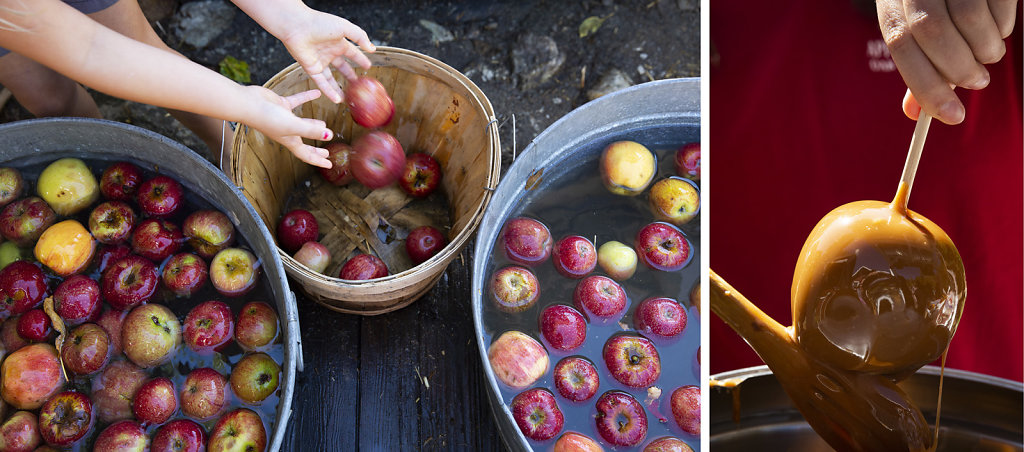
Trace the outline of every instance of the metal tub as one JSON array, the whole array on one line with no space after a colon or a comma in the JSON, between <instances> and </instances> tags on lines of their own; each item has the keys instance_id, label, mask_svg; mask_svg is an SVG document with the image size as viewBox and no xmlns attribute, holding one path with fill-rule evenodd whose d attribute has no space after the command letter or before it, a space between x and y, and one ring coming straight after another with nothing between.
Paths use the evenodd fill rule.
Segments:
<instances>
[{"instance_id":1,"label":"metal tub","mask_svg":"<svg viewBox=\"0 0 1024 452\"><path fill-rule=\"evenodd\" d=\"M110 121L82 118L51 118L17 122L0 125L0 165L30 165L52 161L64 157L76 157L92 160L125 160L134 162L147 169L159 168L159 172L176 178L191 192L206 200L227 214L262 263L280 317L284 346L284 360L281 364L282 374L276 420L268 433L268 450L275 451L280 449L290 415L296 372L303 370L298 318L294 296L288 287L283 268L274 240L263 223L238 189L214 166L181 144L155 133L133 126Z\"/></svg>"},{"instance_id":2,"label":"metal tub","mask_svg":"<svg viewBox=\"0 0 1024 452\"><path fill-rule=\"evenodd\" d=\"M710 444L713 450L738 451L769 449L784 451L828 452L832 450L805 422L771 372L765 365L713 375L714 380L737 382L737 388L714 387L709 391L710 405ZM946 368L943 385L938 451L978 451L1006 452L1024 450L1024 384L985 375ZM939 367L926 366L900 384L922 411L930 424L934 427L939 380Z\"/></svg>"},{"instance_id":3,"label":"metal tub","mask_svg":"<svg viewBox=\"0 0 1024 452\"><path fill-rule=\"evenodd\" d=\"M472 302L474 313L475 333L488 385L488 394L492 410L506 445L513 451L531 450L530 444L514 423L508 406L502 402L497 380L487 358L488 334L483 317L483 304L485 300L488 259L505 220L519 210L554 181L577 170L580 166L598 160L602 147L592 146L596 142L608 143L621 139L655 142L683 142L699 140L700 114L700 78L655 81L635 86L602 97L578 108L557 121L536 137L516 159L500 183L482 220L475 246L472 281Z\"/></svg>"}]
</instances>

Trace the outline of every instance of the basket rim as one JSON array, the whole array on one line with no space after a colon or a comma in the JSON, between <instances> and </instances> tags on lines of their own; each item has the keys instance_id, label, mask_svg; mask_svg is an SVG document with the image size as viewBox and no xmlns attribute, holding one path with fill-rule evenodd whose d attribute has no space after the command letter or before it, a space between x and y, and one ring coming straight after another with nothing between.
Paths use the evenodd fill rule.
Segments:
<instances>
[{"instance_id":1,"label":"basket rim","mask_svg":"<svg viewBox=\"0 0 1024 452\"><path fill-rule=\"evenodd\" d=\"M501 152L497 121L492 105L487 97L475 83L461 72L430 56L411 50L386 46L378 46L373 54L367 55L372 58L388 58L394 56L414 58L435 67L440 72L449 74L470 96L474 106L481 109L488 120L490 162L483 194L466 226L440 252L424 262L398 273L375 279L363 281L341 279L313 271L299 262L278 246L278 251L287 273L305 287L310 282L342 288L362 289L375 288L374 293L384 293L406 287L406 278L426 273L431 274L442 271L461 252L478 227L500 178ZM231 157L222 162L225 171L235 183L241 180L240 168L233 157L241 143L243 127L247 127L243 125L236 129L232 142ZM280 79L297 71L304 77L308 77L298 63L293 63L270 78L263 86L271 89ZM362 304L361 300L342 300L348 303ZM383 307L380 311L392 309Z\"/></svg>"}]
</instances>

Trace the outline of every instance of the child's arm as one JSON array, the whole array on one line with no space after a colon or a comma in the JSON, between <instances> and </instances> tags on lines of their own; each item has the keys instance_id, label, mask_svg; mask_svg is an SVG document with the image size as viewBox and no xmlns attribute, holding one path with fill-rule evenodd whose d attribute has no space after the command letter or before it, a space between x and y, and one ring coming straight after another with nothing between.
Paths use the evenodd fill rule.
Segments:
<instances>
[{"instance_id":1,"label":"child's arm","mask_svg":"<svg viewBox=\"0 0 1024 452\"><path fill-rule=\"evenodd\" d=\"M368 69L372 63L358 48L372 53L375 49L364 30L345 19L309 8L299 0L231 0L241 9L270 33L284 43L289 52L328 98L335 103L342 102L343 94L330 69L333 64L347 79L353 79L357 76L348 61Z\"/></svg>"},{"instance_id":2,"label":"child's arm","mask_svg":"<svg viewBox=\"0 0 1024 452\"><path fill-rule=\"evenodd\" d=\"M126 99L248 124L289 148L298 158L313 165L329 167L326 150L304 144L300 138L327 140L332 134L323 121L299 118L292 113L292 109L319 96L319 92L311 91L284 98L264 88L255 86L241 86L202 66L181 57L132 40L106 28L58 0L0 0L0 45L37 61L73 79L102 92Z\"/></svg>"}]
</instances>

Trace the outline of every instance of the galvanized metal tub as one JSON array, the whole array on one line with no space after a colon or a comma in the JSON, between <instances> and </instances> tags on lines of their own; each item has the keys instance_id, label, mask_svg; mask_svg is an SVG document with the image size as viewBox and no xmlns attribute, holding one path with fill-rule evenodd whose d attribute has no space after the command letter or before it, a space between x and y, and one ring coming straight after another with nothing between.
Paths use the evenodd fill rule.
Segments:
<instances>
[{"instance_id":1,"label":"galvanized metal tub","mask_svg":"<svg viewBox=\"0 0 1024 452\"><path fill-rule=\"evenodd\" d=\"M51 118L17 122L0 125L0 166L17 166L39 164L65 157L75 157L92 160L124 160L134 162L147 169L159 168L159 172L176 178L191 192L203 198L228 215L263 264L264 273L268 279L280 318L284 344L284 358L277 414L268 436L269 451L279 451L290 418L296 371L303 370L298 318L294 296L288 287L276 246L268 230L238 189L214 166L181 144L153 132L123 123L88 118Z\"/></svg>"},{"instance_id":2,"label":"galvanized metal tub","mask_svg":"<svg viewBox=\"0 0 1024 452\"><path fill-rule=\"evenodd\" d=\"M789 451L824 452L832 450L803 419L767 366L759 366L713 375L712 380L736 383L736 388L716 386L709 389L710 409L709 430L711 450L738 451L769 449ZM1023 451L1024 446L1024 384L981 374L946 368L943 385L938 451ZM899 384L921 409L929 423L934 426L940 368L927 366Z\"/></svg>"},{"instance_id":3,"label":"galvanized metal tub","mask_svg":"<svg viewBox=\"0 0 1024 452\"><path fill-rule=\"evenodd\" d=\"M604 96L573 111L554 123L538 136L515 161L501 181L482 220L475 246L472 282L472 298L476 337L483 365L491 407L505 443L513 451L531 450L530 444L514 423L508 406L502 402L496 378L487 358L488 334L483 318L483 308L488 259L505 220L553 182L565 175L577 171L581 165L598 159L602 148L592 146L597 141L609 143L618 139L657 142L683 142L699 140L700 111L700 79L693 78L656 81L639 85Z\"/></svg>"}]
</instances>

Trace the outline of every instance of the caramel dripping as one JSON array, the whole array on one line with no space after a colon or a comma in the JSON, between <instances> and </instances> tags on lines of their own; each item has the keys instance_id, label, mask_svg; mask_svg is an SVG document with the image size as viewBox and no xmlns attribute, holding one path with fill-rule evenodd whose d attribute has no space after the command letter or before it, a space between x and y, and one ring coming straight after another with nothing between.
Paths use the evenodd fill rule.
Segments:
<instances>
[{"instance_id":1,"label":"caramel dripping","mask_svg":"<svg viewBox=\"0 0 1024 452\"><path fill-rule=\"evenodd\" d=\"M773 372L778 381L812 428L832 447L840 452L879 451L934 451L931 431L921 412L894 380L882 376L852 372L834 368L809 357L799 348L790 329L783 326L767 315L734 289L712 270L710 276L711 287L710 300L712 311L746 340Z\"/></svg>"}]
</instances>

